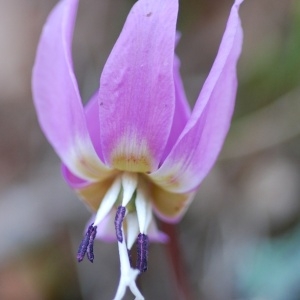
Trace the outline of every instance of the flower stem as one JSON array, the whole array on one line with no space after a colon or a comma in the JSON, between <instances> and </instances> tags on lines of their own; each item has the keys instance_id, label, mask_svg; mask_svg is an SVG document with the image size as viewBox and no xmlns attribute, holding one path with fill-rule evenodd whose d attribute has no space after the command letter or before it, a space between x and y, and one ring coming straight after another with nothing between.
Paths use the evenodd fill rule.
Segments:
<instances>
[{"instance_id":1,"label":"flower stem","mask_svg":"<svg viewBox=\"0 0 300 300\"><path fill-rule=\"evenodd\" d=\"M161 227L162 231L166 233L169 237L169 241L166 245L166 250L168 255L167 255L170 260L171 270L174 276L175 284L174 283L175 289L176 300L190 300L194 299L192 292L191 294L190 284L189 284L185 266L183 258L181 254L180 248L180 244L178 240L178 233L175 224L169 224L162 222Z\"/></svg>"}]
</instances>

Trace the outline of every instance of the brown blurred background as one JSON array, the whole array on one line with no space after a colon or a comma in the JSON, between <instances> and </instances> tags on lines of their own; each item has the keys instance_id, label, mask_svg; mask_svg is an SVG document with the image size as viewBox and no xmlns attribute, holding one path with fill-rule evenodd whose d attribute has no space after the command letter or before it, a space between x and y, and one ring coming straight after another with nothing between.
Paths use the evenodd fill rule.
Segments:
<instances>
[{"instance_id":1,"label":"brown blurred background","mask_svg":"<svg viewBox=\"0 0 300 300\"><path fill-rule=\"evenodd\" d=\"M239 65L239 89L233 125L218 163L203 183L197 197L178 228L178 235L193 299L218 300L263 300L300 300L300 164L300 0L246 0L240 9L244 31L244 46ZM0 0L0 296L0 300L75 300L112 299L119 279L117 246L97 242L95 263L84 262L78 266L75 257L85 223L90 214L63 181L60 174L59 160L45 139L38 125L31 97L31 71L40 32L47 16L57 1L53 0ZM213 62L233 0L186 0L180 1L179 30L183 33L177 51L182 61L182 73L188 97L193 104ZM83 99L87 99L97 87L100 74L106 59L120 31L133 0L81 0L79 10L73 46L76 73ZM150 254L150 270L141 278L140 285L146 299L176 299L176 289L165 246L152 244ZM129 292L126 299L134 299Z\"/></svg>"}]
</instances>

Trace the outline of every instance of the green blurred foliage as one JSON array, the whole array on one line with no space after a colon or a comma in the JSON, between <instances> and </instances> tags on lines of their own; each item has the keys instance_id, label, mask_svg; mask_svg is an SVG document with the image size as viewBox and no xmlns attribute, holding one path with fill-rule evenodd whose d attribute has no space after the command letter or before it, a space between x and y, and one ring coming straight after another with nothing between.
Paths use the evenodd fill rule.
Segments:
<instances>
[{"instance_id":1,"label":"green blurred foliage","mask_svg":"<svg viewBox=\"0 0 300 300\"><path fill-rule=\"evenodd\" d=\"M298 86L300 82L300 1L294 1L290 17L286 26L282 31L281 40L273 47L272 51L268 50L260 49L254 54L252 70L245 74L240 83L238 97L243 100L237 103L235 116L239 117L263 107Z\"/></svg>"}]
</instances>

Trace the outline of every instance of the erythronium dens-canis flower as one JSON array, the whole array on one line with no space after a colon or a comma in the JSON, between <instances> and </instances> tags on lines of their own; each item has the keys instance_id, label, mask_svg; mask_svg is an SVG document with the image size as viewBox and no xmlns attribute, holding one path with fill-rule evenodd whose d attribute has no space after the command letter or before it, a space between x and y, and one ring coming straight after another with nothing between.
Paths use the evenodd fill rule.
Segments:
<instances>
[{"instance_id":1,"label":"erythronium dens-canis flower","mask_svg":"<svg viewBox=\"0 0 300 300\"><path fill-rule=\"evenodd\" d=\"M63 162L63 174L66 181L95 213L78 250L77 258L79 262L86 256L92 263L94 259L93 246L95 238L110 240L116 239L118 243L121 274L119 285L114 300L122 299L128 286L137 299L144 299L135 282L138 275L147 270L149 240L166 241L167 237L157 229L153 215L166 222L178 222L191 202L197 189L214 164L228 132L232 116L237 88L236 67L242 44L242 32L238 11L242 0L236 0L233 5L216 59L191 112L185 95L179 72L179 60L174 53L177 40L176 25L178 10L178 0L138 0L130 11L122 31L108 58L101 75L99 89L84 107L82 103L73 69L71 47L74 27L79 0L61 0L52 11L45 25L40 39L33 71L32 87L35 106L42 130ZM137 261L135 266L131 263L130 252L135 242L137 249Z\"/></svg>"}]
</instances>

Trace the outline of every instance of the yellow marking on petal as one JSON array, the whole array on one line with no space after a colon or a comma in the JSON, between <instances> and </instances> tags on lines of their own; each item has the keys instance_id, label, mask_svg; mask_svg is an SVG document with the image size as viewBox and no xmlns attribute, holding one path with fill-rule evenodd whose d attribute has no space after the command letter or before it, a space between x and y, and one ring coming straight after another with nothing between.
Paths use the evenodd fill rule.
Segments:
<instances>
[{"instance_id":1,"label":"yellow marking on petal","mask_svg":"<svg viewBox=\"0 0 300 300\"><path fill-rule=\"evenodd\" d=\"M151 168L151 164L148 157L143 155L139 155L139 156L131 154L132 155L124 154L120 154L113 157L112 162L113 167L120 170L134 172L140 172L144 173L146 172L150 172Z\"/></svg>"},{"instance_id":2,"label":"yellow marking on petal","mask_svg":"<svg viewBox=\"0 0 300 300\"><path fill-rule=\"evenodd\" d=\"M95 182L104 180L108 177L112 176L117 171L108 168L104 166L99 165L99 161L98 157L97 159L91 156L79 156L74 162L75 168L80 171L80 174L84 174L88 179Z\"/></svg>"},{"instance_id":3,"label":"yellow marking on petal","mask_svg":"<svg viewBox=\"0 0 300 300\"><path fill-rule=\"evenodd\" d=\"M107 179L106 180L93 183L81 189L77 189L76 191L79 196L93 211L97 211L101 202L107 191L111 186L115 178L116 177L111 177Z\"/></svg>"},{"instance_id":4,"label":"yellow marking on petal","mask_svg":"<svg viewBox=\"0 0 300 300\"><path fill-rule=\"evenodd\" d=\"M180 176L183 172L182 164L179 162L175 162L172 166L168 168L167 172L163 172L163 174L161 175L157 175L151 176L151 180L152 180L159 186L167 190L175 192L175 191L179 190L182 186L181 176Z\"/></svg>"},{"instance_id":5,"label":"yellow marking on petal","mask_svg":"<svg viewBox=\"0 0 300 300\"><path fill-rule=\"evenodd\" d=\"M71 171L79 177L86 179L89 181L101 181L112 175L113 171L106 166L102 162L97 155L93 147L89 141L85 141L77 138L75 142L75 146L70 149L69 158L70 156L70 163L68 166Z\"/></svg>"},{"instance_id":6,"label":"yellow marking on petal","mask_svg":"<svg viewBox=\"0 0 300 300\"><path fill-rule=\"evenodd\" d=\"M144 173L151 172L152 168L152 161L150 152L146 140L139 140L136 136L132 135L125 135L117 145L113 151L111 157L111 163L113 168L124 171Z\"/></svg>"}]
</instances>

